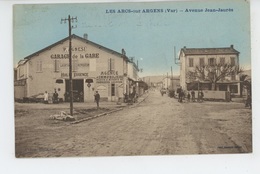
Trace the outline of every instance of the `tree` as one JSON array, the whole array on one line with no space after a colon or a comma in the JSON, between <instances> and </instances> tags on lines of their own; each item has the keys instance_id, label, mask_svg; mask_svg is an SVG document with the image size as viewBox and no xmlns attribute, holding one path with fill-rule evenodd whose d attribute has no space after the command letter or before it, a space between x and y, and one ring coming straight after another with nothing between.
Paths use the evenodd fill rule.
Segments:
<instances>
[{"instance_id":1,"label":"tree","mask_svg":"<svg viewBox=\"0 0 260 174\"><path fill-rule=\"evenodd\" d=\"M245 74L241 74L240 77L240 85L241 83L240 91L240 95L242 98L242 93L243 89L246 89L247 91L247 95L251 95L251 77Z\"/></svg>"},{"instance_id":2,"label":"tree","mask_svg":"<svg viewBox=\"0 0 260 174\"><path fill-rule=\"evenodd\" d=\"M239 66L228 64L215 64L213 65L209 65L197 66L196 65L194 69L187 72L187 80L188 78L190 82L198 81L201 82L205 82L207 81L211 83L212 84L211 89L216 90L216 85L218 81L225 80L227 76L228 77L231 77L232 75L236 75L244 71Z\"/></svg>"}]
</instances>

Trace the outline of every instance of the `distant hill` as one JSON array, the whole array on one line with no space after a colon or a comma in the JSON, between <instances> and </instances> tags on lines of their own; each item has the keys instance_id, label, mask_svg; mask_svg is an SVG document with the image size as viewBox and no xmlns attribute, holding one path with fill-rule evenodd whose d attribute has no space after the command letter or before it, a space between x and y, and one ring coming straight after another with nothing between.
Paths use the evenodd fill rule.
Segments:
<instances>
[{"instance_id":1,"label":"distant hill","mask_svg":"<svg viewBox=\"0 0 260 174\"><path fill-rule=\"evenodd\" d=\"M166 76L161 76L163 75L159 76L147 76L142 78L144 82L149 83L149 82L152 83L156 83L161 82L164 78Z\"/></svg>"}]
</instances>

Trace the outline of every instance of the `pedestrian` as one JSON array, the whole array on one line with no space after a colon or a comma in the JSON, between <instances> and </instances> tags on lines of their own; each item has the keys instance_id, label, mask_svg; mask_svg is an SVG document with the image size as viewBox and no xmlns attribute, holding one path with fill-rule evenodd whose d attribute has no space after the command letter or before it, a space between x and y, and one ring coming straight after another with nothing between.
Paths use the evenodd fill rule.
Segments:
<instances>
[{"instance_id":1,"label":"pedestrian","mask_svg":"<svg viewBox=\"0 0 260 174\"><path fill-rule=\"evenodd\" d=\"M64 95L65 102L68 102L69 100L69 94L70 96L69 92L65 92Z\"/></svg>"},{"instance_id":2,"label":"pedestrian","mask_svg":"<svg viewBox=\"0 0 260 174\"><path fill-rule=\"evenodd\" d=\"M182 92L182 87L181 87L177 89L178 97L178 101L181 102L182 102L181 98Z\"/></svg>"},{"instance_id":3,"label":"pedestrian","mask_svg":"<svg viewBox=\"0 0 260 174\"><path fill-rule=\"evenodd\" d=\"M58 103L59 102L58 99L58 94L55 88L55 92L53 94L53 103Z\"/></svg>"},{"instance_id":4,"label":"pedestrian","mask_svg":"<svg viewBox=\"0 0 260 174\"><path fill-rule=\"evenodd\" d=\"M199 90L198 91L198 97L197 101L200 102L201 100L201 94Z\"/></svg>"},{"instance_id":5,"label":"pedestrian","mask_svg":"<svg viewBox=\"0 0 260 174\"><path fill-rule=\"evenodd\" d=\"M190 96L191 96L189 91L188 90L187 99L189 103L190 101Z\"/></svg>"},{"instance_id":6,"label":"pedestrian","mask_svg":"<svg viewBox=\"0 0 260 174\"><path fill-rule=\"evenodd\" d=\"M204 94L202 90L201 89L200 96L201 102L203 102Z\"/></svg>"},{"instance_id":7,"label":"pedestrian","mask_svg":"<svg viewBox=\"0 0 260 174\"><path fill-rule=\"evenodd\" d=\"M49 92L45 91L44 96L44 103L47 104L48 102L48 93Z\"/></svg>"},{"instance_id":8,"label":"pedestrian","mask_svg":"<svg viewBox=\"0 0 260 174\"><path fill-rule=\"evenodd\" d=\"M182 103L183 101L184 95L184 91L181 89L179 93L179 102Z\"/></svg>"},{"instance_id":9,"label":"pedestrian","mask_svg":"<svg viewBox=\"0 0 260 174\"><path fill-rule=\"evenodd\" d=\"M252 103L251 105L252 101L251 95L248 94L247 97L245 105L245 107L249 107L251 110L252 107Z\"/></svg>"},{"instance_id":10,"label":"pedestrian","mask_svg":"<svg viewBox=\"0 0 260 174\"><path fill-rule=\"evenodd\" d=\"M195 102L195 91L192 89L191 93L192 101L193 102Z\"/></svg>"},{"instance_id":11,"label":"pedestrian","mask_svg":"<svg viewBox=\"0 0 260 174\"><path fill-rule=\"evenodd\" d=\"M100 95L97 90L94 96L95 97L95 101L97 104L97 109L99 109L99 107Z\"/></svg>"}]
</instances>

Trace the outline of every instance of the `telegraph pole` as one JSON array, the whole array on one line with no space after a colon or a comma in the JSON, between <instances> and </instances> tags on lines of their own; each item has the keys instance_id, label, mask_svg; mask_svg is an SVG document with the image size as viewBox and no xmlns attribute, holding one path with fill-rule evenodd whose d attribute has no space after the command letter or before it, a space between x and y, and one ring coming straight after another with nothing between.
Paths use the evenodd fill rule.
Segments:
<instances>
[{"instance_id":1,"label":"telegraph pole","mask_svg":"<svg viewBox=\"0 0 260 174\"><path fill-rule=\"evenodd\" d=\"M61 23L66 23L67 20L69 25L68 28L69 26L69 78L70 94L70 115L73 116L73 91L72 74L72 58L71 41L71 30L76 27L71 26L71 22L77 22L77 17L70 17L70 16L69 14L68 18L61 19Z\"/></svg>"}]
</instances>

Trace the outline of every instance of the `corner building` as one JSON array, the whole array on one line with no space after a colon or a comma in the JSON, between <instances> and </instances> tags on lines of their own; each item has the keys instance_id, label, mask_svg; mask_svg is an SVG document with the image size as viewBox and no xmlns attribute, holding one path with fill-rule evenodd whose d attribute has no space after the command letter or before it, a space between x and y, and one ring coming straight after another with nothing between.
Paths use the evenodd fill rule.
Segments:
<instances>
[{"instance_id":1,"label":"corner building","mask_svg":"<svg viewBox=\"0 0 260 174\"><path fill-rule=\"evenodd\" d=\"M90 41L85 38L82 38L76 35L71 35L72 51L72 68L73 90L74 97L81 96L83 102L93 101L93 96L95 91L99 91L102 100L109 101L118 101L119 98L123 98L123 94L128 92L129 86L129 80L131 80L127 73L128 69L128 62L132 63L126 56L124 50L120 53ZM59 93L59 97L66 101L66 93L69 94L69 36L33 54L26 57L18 63L17 69L17 79L15 82L15 97L28 97L42 93L47 91L51 96L55 89ZM136 71L135 73L139 72L137 67ZM137 79L131 79L135 81Z\"/></svg>"},{"instance_id":2,"label":"corner building","mask_svg":"<svg viewBox=\"0 0 260 174\"><path fill-rule=\"evenodd\" d=\"M180 84L183 89L188 90L192 89L197 90L201 89L204 90L212 90L212 83L208 81L202 81L198 83L197 81L192 81L187 78L187 72L194 70L196 66L212 65L213 66L219 64L223 64L221 65L228 64L234 66L239 66L239 56L240 52L235 49L233 45L230 45L230 47L218 48L189 48L183 47L180 51L179 59L181 64L180 69ZM216 91L228 91L235 95L239 95L240 87L240 82L238 74L233 74L222 79L217 82L216 87Z\"/></svg>"}]
</instances>

